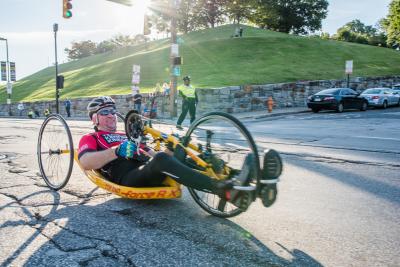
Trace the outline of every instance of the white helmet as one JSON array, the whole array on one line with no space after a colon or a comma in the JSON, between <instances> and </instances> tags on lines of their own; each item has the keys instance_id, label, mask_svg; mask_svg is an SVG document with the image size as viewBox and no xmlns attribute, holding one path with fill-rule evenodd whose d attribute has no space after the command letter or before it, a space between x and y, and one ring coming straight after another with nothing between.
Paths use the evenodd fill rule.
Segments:
<instances>
[{"instance_id":1,"label":"white helmet","mask_svg":"<svg viewBox=\"0 0 400 267\"><path fill-rule=\"evenodd\" d=\"M114 107L115 109L115 102L111 97L107 96L101 96L95 98L90 101L87 107L89 117L92 118L92 115L101 109L107 107Z\"/></svg>"}]
</instances>

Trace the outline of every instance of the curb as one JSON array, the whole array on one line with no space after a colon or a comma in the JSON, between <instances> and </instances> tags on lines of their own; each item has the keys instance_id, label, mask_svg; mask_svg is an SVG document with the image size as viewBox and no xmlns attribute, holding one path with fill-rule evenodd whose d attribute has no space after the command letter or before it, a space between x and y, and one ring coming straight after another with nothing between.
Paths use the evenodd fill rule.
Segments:
<instances>
[{"instance_id":1,"label":"curb","mask_svg":"<svg viewBox=\"0 0 400 267\"><path fill-rule=\"evenodd\" d=\"M253 115L249 114L244 116L240 116L241 113L231 114L235 117L240 120L244 120L253 119L255 120L262 119L270 117L274 117L287 115L304 113L308 113L311 111L309 110L300 110L296 111L292 111L272 113L268 113L260 115ZM88 118L84 117L63 117L67 120L76 121L83 121L88 120ZM18 116L4 116L0 115L0 118L19 119L24 119L31 120L30 118L23 116L22 117ZM161 117L159 118L154 119L157 120L161 120L170 121L174 122L177 118L172 119L168 118ZM45 119L45 117L39 117L37 118L32 118L35 119ZM187 120L186 118L185 121Z\"/></svg>"},{"instance_id":2,"label":"curb","mask_svg":"<svg viewBox=\"0 0 400 267\"><path fill-rule=\"evenodd\" d=\"M311 112L308 110L301 110L297 111L292 111L273 113L268 113L260 115L251 115L240 117L242 116L238 116L232 115L241 120L246 119L254 119L254 120L266 118L270 117L274 117L288 115L293 114L306 113Z\"/></svg>"},{"instance_id":3,"label":"curb","mask_svg":"<svg viewBox=\"0 0 400 267\"><path fill-rule=\"evenodd\" d=\"M308 113L311 111L307 110L302 110L298 111L294 111L278 113L274 113L262 115L254 117L254 119L260 119L270 117L274 117L284 115L298 114L303 113Z\"/></svg>"}]
</instances>

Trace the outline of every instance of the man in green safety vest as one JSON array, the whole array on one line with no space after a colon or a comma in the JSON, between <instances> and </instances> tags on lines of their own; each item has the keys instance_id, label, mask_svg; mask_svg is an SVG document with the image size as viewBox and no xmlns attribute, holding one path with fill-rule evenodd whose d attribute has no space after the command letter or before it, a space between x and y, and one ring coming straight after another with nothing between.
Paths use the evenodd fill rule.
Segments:
<instances>
[{"instance_id":1,"label":"man in green safety vest","mask_svg":"<svg viewBox=\"0 0 400 267\"><path fill-rule=\"evenodd\" d=\"M179 129L183 129L181 125L186 116L188 111L189 111L190 117L190 123L191 123L195 120L196 106L198 102L197 94L196 93L195 88L191 85L190 84L190 76L185 76L183 79L184 83L185 84L178 87L179 94L183 99L182 107L182 111L178 119L176 128L177 127Z\"/></svg>"}]
</instances>

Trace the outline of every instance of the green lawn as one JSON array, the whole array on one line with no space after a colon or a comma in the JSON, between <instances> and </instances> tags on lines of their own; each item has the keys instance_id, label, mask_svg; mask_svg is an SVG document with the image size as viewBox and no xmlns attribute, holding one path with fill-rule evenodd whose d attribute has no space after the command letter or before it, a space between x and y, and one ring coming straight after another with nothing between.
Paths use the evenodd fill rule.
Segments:
<instances>
[{"instance_id":1,"label":"green lawn","mask_svg":"<svg viewBox=\"0 0 400 267\"><path fill-rule=\"evenodd\" d=\"M230 38L235 28L230 24L213 29L209 29L190 33L180 37L184 41L180 46L180 52L183 58L182 75L191 75L193 85L200 88L211 88L231 85L260 84L306 80L335 79L344 78L344 66L346 60L354 60L354 76L375 76L400 75L400 53L390 49L350 43L326 40L310 37L300 37L244 26L244 38ZM130 93L132 65L137 64L141 65L141 88L145 91L152 90L157 82L169 81L169 40L164 39L133 47L126 48L111 52L60 65L60 73L65 76L65 87L60 94L62 98L73 98L85 96L121 94ZM54 99L54 67L44 69L14 84L13 91L13 102L21 100L26 101L50 99ZM0 103L4 103L6 99L5 89L0 92Z\"/></svg>"}]
</instances>

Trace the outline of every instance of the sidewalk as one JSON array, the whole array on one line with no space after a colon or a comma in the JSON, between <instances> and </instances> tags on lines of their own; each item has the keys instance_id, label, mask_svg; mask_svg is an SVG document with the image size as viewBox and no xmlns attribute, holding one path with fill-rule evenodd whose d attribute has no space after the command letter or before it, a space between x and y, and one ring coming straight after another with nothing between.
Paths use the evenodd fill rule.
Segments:
<instances>
[{"instance_id":1,"label":"sidewalk","mask_svg":"<svg viewBox=\"0 0 400 267\"><path fill-rule=\"evenodd\" d=\"M270 113L269 114L267 110L260 111L256 111L239 113L232 114L232 115L241 120L256 119L260 119L270 117L286 115L310 112L309 108L303 107L291 107L289 108L283 108L275 109Z\"/></svg>"},{"instance_id":2,"label":"sidewalk","mask_svg":"<svg viewBox=\"0 0 400 267\"><path fill-rule=\"evenodd\" d=\"M310 112L310 110L305 107L291 107L289 108L283 108L275 109L270 113L266 110L258 111L254 111L238 113L231 113L231 115L242 121L255 120L270 117L302 113ZM164 118L160 117L155 119L156 120L163 121L169 124L176 124L177 118ZM66 120L83 120L83 121L87 120L89 121L88 117L84 116L85 117L71 117L69 118L65 117ZM7 118L26 119L30 119L25 116L22 117L18 116L8 116L0 115L0 118ZM183 126L187 126L190 125L190 118L188 113L183 123ZM44 119L43 116L37 119ZM199 115L196 116L199 118Z\"/></svg>"},{"instance_id":3,"label":"sidewalk","mask_svg":"<svg viewBox=\"0 0 400 267\"><path fill-rule=\"evenodd\" d=\"M283 108L275 109L270 113L269 114L267 110L258 111L254 111L238 113L231 113L230 115L234 116L235 117L241 121L245 121L261 119L269 117L281 116L286 115L302 113L310 112L310 110L305 107L291 107L289 108ZM169 124L176 124L177 118L172 119L168 118L158 118L155 120L161 120L166 122ZM190 124L189 114L187 114L186 118L182 124L184 126L189 126ZM197 114L196 118L200 117Z\"/></svg>"}]
</instances>

